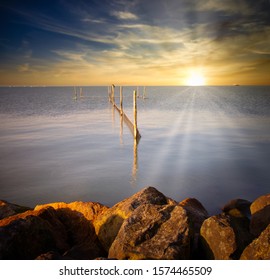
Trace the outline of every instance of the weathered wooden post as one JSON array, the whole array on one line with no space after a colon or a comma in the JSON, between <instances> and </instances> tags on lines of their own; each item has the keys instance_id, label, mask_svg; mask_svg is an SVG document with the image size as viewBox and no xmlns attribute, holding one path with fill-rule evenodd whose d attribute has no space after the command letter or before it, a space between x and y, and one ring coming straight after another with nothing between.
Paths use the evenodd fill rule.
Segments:
<instances>
[{"instance_id":1,"label":"weathered wooden post","mask_svg":"<svg viewBox=\"0 0 270 280\"><path fill-rule=\"evenodd\" d=\"M84 97L83 96L83 92L81 87L80 89L80 98Z\"/></svg>"},{"instance_id":2,"label":"weathered wooden post","mask_svg":"<svg viewBox=\"0 0 270 280\"><path fill-rule=\"evenodd\" d=\"M144 85L143 98L144 100L146 97L146 87Z\"/></svg>"},{"instance_id":3,"label":"weathered wooden post","mask_svg":"<svg viewBox=\"0 0 270 280\"><path fill-rule=\"evenodd\" d=\"M108 98L110 102L111 100L111 95L110 86L108 86Z\"/></svg>"},{"instance_id":4,"label":"weathered wooden post","mask_svg":"<svg viewBox=\"0 0 270 280\"><path fill-rule=\"evenodd\" d=\"M75 85L74 87L74 98L73 99L77 100L77 91Z\"/></svg>"},{"instance_id":5,"label":"weathered wooden post","mask_svg":"<svg viewBox=\"0 0 270 280\"><path fill-rule=\"evenodd\" d=\"M137 92L135 89L133 92L133 106L134 122L134 139L137 139L138 135L137 124Z\"/></svg>"},{"instance_id":6,"label":"weathered wooden post","mask_svg":"<svg viewBox=\"0 0 270 280\"><path fill-rule=\"evenodd\" d=\"M122 86L120 86L120 111L121 117L123 114L123 97Z\"/></svg>"},{"instance_id":7,"label":"weathered wooden post","mask_svg":"<svg viewBox=\"0 0 270 280\"><path fill-rule=\"evenodd\" d=\"M116 85L112 84L111 89L112 93L111 91L111 95L113 106L115 103L115 95L114 97L115 86Z\"/></svg>"}]
</instances>

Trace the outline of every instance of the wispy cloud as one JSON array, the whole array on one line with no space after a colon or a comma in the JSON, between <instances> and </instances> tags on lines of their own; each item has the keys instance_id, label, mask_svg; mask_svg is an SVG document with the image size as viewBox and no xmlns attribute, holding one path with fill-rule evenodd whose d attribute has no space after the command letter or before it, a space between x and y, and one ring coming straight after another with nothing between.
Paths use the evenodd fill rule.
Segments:
<instances>
[{"instance_id":1,"label":"wispy cloud","mask_svg":"<svg viewBox=\"0 0 270 280\"><path fill-rule=\"evenodd\" d=\"M112 12L112 15L116 17L121 20L134 20L138 19L138 16L130 12L124 11L116 11Z\"/></svg>"},{"instance_id":2,"label":"wispy cloud","mask_svg":"<svg viewBox=\"0 0 270 280\"><path fill-rule=\"evenodd\" d=\"M101 24L106 23L105 19L96 19L88 18L84 18L80 20L83 22L85 22L94 23Z\"/></svg>"},{"instance_id":3,"label":"wispy cloud","mask_svg":"<svg viewBox=\"0 0 270 280\"><path fill-rule=\"evenodd\" d=\"M18 67L18 71L21 72L28 72L30 69L29 63L24 63L26 64L20 65Z\"/></svg>"},{"instance_id":4,"label":"wispy cloud","mask_svg":"<svg viewBox=\"0 0 270 280\"><path fill-rule=\"evenodd\" d=\"M218 1L214 0L205 0L203 1L198 1L197 5L197 9L203 11L219 11L226 12L230 14L237 14L250 15L252 12L251 8L248 3L248 1L242 0L235 1L235 0Z\"/></svg>"}]
</instances>

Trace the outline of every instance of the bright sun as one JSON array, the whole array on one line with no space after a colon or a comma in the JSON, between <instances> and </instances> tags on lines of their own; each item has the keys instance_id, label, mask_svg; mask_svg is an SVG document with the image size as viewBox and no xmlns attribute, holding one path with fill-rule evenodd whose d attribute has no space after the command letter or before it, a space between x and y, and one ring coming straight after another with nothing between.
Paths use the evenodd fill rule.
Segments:
<instances>
[{"instance_id":1,"label":"bright sun","mask_svg":"<svg viewBox=\"0 0 270 280\"><path fill-rule=\"evenodd\" d=\"M191 73L187 80L187 85L192 86L201 86L205 85L205 80L204 76L200 73L192 72L194 73Z\"/></svg>"}]
</instances>

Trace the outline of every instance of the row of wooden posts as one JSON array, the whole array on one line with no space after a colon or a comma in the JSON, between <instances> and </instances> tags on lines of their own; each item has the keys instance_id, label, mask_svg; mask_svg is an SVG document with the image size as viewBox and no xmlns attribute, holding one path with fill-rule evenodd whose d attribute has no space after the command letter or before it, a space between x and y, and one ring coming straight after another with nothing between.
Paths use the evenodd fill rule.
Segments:
<instances>
[{"instance_id":1,"label":"row of wooden posts","mask_svg":"<svg viewBox=\"0 0 270 280\"><path fill-rule=\"evenodd\" d=\"M74 95L73 99L77 100L78 98L78 94L77 89L78 88L74 87ZM83 90L81 87L80 90L79 98L84 98L83 91Z\"/></svg>"},{"instance_id":2,"label":"row of wooden posts","mask_svg":"<svg viewBox=\"0 0 270 280\"><path fill-rule=\"evenodd\" d=\"M110 86L108 88L108 94L109 100L123 118L131 130L134 138L138 143L141 137L137 125L137 92L135 89L133 92L133 122L131 121L125 113L123 109L123 88L124 87L120 86L120 109L118 106L115 102L115 85Z\"/></svg>"}]
</instances>

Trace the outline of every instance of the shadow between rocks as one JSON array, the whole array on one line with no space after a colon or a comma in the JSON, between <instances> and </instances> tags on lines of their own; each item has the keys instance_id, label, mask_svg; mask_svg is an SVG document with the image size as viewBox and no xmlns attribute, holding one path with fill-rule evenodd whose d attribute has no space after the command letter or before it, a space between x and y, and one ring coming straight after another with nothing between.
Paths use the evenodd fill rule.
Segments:
<instances>
[{"instance_id":1,"label":"shadow between rocks","mask_svg":"<svg viewBox=\"0 0 270 280\"><path fill-rule=\"evenodd\" d=\"M116 214L114 214L110 216L109 217L101 226L98 233L98 238L101 243L108 254L109 249L116 237L124 221L124 218Z\"/></svg>"}]
</instances>

